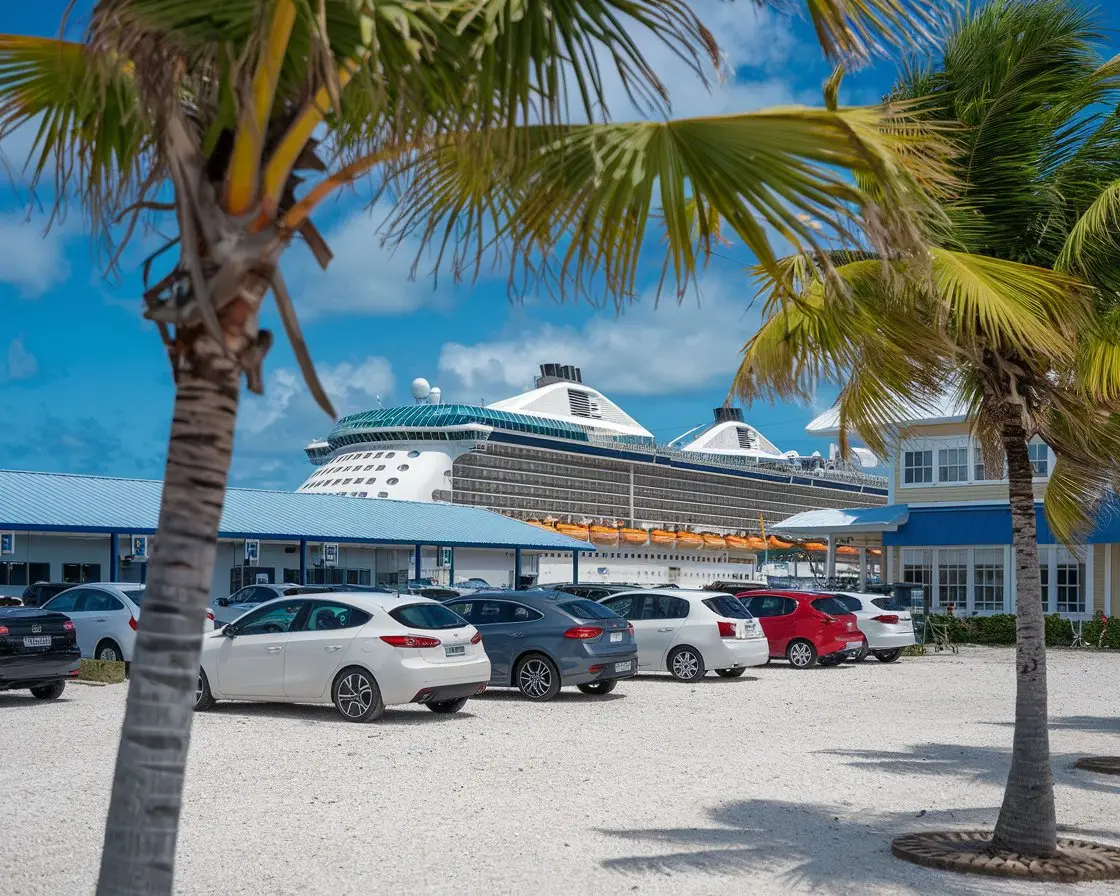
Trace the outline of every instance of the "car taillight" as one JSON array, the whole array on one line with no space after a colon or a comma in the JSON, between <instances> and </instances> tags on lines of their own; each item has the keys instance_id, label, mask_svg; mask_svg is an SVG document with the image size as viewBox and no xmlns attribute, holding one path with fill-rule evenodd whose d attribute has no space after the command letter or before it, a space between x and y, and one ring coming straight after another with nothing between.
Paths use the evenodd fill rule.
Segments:
<instances>
[{"instance_id":1,"label":"car taillight","mask_svg":"<svg viewBox=\"0 0 1120 896\"><path fill-rule=\"evenodd\" d=\"M627 628L631 638L635 638L635 632L632 624L628 622L627 624Z\"/></svg>"},{"instance_id":2,"label":"car taillight","mask_svg":"<svg viewBox=\"0 0 1120 896\"><path fill-rule=\"evenodd\" d=\"M720 638L732 638L736 637L736 626L734 622L719 620L717 623Z\"/></svg>"},{"instance_id":3,"label":"car taillight","mask_svg":"<svg viewBox=\"0 0 1120 896\"><path fill-rule=\"evenodd\" d=\"M439 639L431 637L411 635L386 635L381 637L381 641L396 647L413 648L428 648L440 646L441 642Z\"/></svg>"},{"instance_id":4,"label":"car taillight","mask_svg":"<svg viewBox=\"0 0 1120 896\"><path fill-rule=\"evenodd\" d=\"M482 637L480 633L476 631L470 640L470 644L476 645L482 642Z\"/></svg>"},{"instance_id":5,"label":"car taillight","mask_svg":"<svg viewBox=\"0 0 1120 896\"><path fill-rule=\"evenodd\" d=\"M899 616L892 614L884 614L873 617L873 621L879 622L885 624L897 624L899 621Z\"/></svg>"},{"instance_id":6,"label":"car taillight","mask_svg":"<svg viewBox=\"0 0 1120 896\"><path fill-rule=\"evenodd\" d=\"M212 610L207 609L206 617L209 621L214 622L216 618Z\"/></svg>"},{"instance_id":7,"label":"car taillight","mask_svg":"<svg viewBox=\"0 0 1120 896\"><path fill-rule=\"evenodd\" d=\"M836 618L828 614L818 611L817 612L819 620L822 624L831 624L837 621Z\"/></svg>"},{"instance_id":8,"label":"car taillight","mask_svg":"<svg viewBox=\"0 0 1120 896\"><path fill-rule=\"evenodd\" d=\"M137 621L135 617L129 617L129 625L132 630L137 630Z\"/></svg>"},{"instance_id":9,"label":"car taillight","mask_svg":"<svg viewBox=\"0 0 1120 896\"><path fill-rule=\"evenodd\" d=\"M74 632L75 630L74 623L70 620L66 620L63 624L63 632Z\"/></svg>"},{"instance_id":10,"label":"car taillight","mask_svg":"<svg viewBox=\"0 0 1120 896\"><path fill-rule=\"evenodd\" d=\"M0 625L0 638L7 637L9 633L9 629L6 626Z\"/></svg>"},{"instance_id":11,"label":"car taillight","mask_svg":"<svg viewBox=\"0 0 1120 896\"><path fill-rule=\"evenodd\" d=\"M603 628L595 626L579 626L568 629L564 633L564 637L572 639L586 640L600 637L604 632Z\"/></svg>"}]
</instances>

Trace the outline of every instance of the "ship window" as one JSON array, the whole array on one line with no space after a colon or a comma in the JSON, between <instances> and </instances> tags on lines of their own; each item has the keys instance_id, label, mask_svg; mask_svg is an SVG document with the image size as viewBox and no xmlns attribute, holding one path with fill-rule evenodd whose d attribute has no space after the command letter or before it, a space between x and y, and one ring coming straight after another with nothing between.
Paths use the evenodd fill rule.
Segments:
<instances>
[{"instance_id":1,"label":"ship window","mask_svg":"<svg viewBox=\"0 0 1120 896\"><path fill-rule=\"evenodd\" d=\"M381 465L377 465L376 470L377 471L381 471L385 469L385 465L383 464Z\"/></svg>"},{"instance_id":2,"label":"ship window","mask_svg":"<svg viewBox=\"0 0 1120 896\"><path fill-rule=\"evenodd\" d=\"M408 464L402 464L398 466L398 471L406 471L410 468Z\"/></svg>"},{"instance_id":3,"label":"ship window","mask_svg":"<svg viewBox=\"0 0 1120 896\"><path fill-rule=\"evenodd\" d=\"M341 485L347 485L351 483L352 479L351 478L347 478L343 480L342 479Z\"/></svg>"},{"instance_id":4,"label":"ship window","mask_svg":"<svg viewBox=\"0 0 1120 896\"><path fill-rule=\"evenodd\" d=\"M386 480L386 484L391 486L399 483L399 479L395 477L392 477Z\"/></svg>"},{"instance_id":5,"label":"ship window","mask_svg":"<svg viewBox=\"0 0 1120 896\"><path fill-rule=\"evenodd\" d=\"M370 464L371 465L365 465L364 469L365 471L369 471L374 469L374 465Z\"/></svg>"},{"instance_id":6,"label":"ship window","mask_svg":"<svg viewBox=\"0 0 1120 896\"><path fill-rule=\"evenodd\" d=\"M378 493L378 497L383 498L387 498L388 496L388 492L383 491Z\"/></svg>"},{"instance_id":7,"label":"ship window","mask_svg":"<svg viewBox=\"0 0 1120 896\"><path fill-rule=\"evenodd\" d=\"M368 492L364 491L360 491L362 492L359 492L358 496L364 498L368 496Z\"/></svg>"},{"instance_id":8,"label":"ship window","mask_svg":"<svg viewBox=\"0 0 1120 896\"><path fill-rule=\"evenodd\" d=\"M366 481L365 480L364 478L358 478L354 479L354 485L362 484Z\"/></svg>"},{"instance_id":9,"label":"ship window","mask_svg":"<svg viewBox=\"0 0 1120 896\"><path fill-rule=\"evenodd\" d=\"M395 456L395 452L391 451L387 452L386 451L385 457L387 458L391 458Z\"/></svg>"},{"instance_id":10,"label":"ship window","mask_svg":"<svg viewBox=\"0 0 1120 896\"><path fill-rule=\"evenodd\" d=\"M383 452L378 452L373 455L375 459L383 456Z\"/></svg>"},{"instance_id":11,"label":"ship window","mask_svg":"<svg viewBox=\"0 0 1120 896\"><path fill-rule=\"evenodd\" d=\"M445 470L443 473L444 477L450 478L452 474L452 470Z\"/></svg>"},{"instance_id":12,"label":"ship window","mask_svg":"<svg viewBox=\"0 0 1120 896\"><path fill-rule=\"evenodd\" d=\"M420 456L420 451L416 450L412 450L408 452L408 457L413 458Z\"/></svg>"}]
</instances>

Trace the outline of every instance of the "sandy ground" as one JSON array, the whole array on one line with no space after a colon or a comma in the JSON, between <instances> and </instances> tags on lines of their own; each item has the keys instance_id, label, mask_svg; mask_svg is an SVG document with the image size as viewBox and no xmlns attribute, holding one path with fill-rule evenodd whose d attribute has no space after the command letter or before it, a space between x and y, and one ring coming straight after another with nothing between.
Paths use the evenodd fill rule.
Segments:
<instances>
[{"instance_id":1,"label":"sandy ground","mask_svg":"<svg viewBox=\"0 0 1120 896\"><path fill-rule=\"evenodd\" d=\"M989 827L997 816L1011 740L1012 653L1004 650L966 649L958 654L799 672L777 663L743 679L682 685L664 676L640 677L603 699L566 691L550 705L532 705L507 691L490 692L449 718L411 707L391 709L373 726L342 723L331 708L225 704L196 718L177 865L178 893L189 894L369 894L374 892L504 894L890 894L1053 893L1056 888L927 871L890 857L890 837L909 830ZM126 688L71 686L55 705L0 693L0 892L67 896L92 893ZM1078 754L1119 753L1115 692L1120 655L1060 652L1050 655L1052 734L1059 819L1065 831L1120 843L1120 780L1072 769ZM1118 893L1117 884L1083 884L1062 893Z\"/></svg>"}]
</instances>

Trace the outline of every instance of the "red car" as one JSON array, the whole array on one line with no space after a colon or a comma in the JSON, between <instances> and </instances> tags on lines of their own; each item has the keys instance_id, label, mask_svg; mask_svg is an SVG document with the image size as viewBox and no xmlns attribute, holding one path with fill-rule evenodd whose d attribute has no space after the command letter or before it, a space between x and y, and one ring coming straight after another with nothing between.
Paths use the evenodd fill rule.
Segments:
<instances>
[{"instance_id":1,"label":"red car","mask_svg":"<svg viewBox=\"0 0 1120 896\"><path fill-rule=\"evenodd\" d=\"M847 658L856 656L863 647L864 637L859 629L855 615L833 597L817 593L792 591L750 591L736 595L759 621L768 640L771 658L785 658L796 668L803 669L817 665L835 665Z\"/></svg>"}]
</instances>

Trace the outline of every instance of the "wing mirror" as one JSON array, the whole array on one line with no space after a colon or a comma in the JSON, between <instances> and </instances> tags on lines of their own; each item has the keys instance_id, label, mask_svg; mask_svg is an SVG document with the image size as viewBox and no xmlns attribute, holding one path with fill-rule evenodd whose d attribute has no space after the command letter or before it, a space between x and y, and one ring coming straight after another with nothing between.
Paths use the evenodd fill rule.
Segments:
<instances>
[{"instance_id":1,"label":"wing mirror","mask_svg":"<svg viewBox=\"0 0 1120 896\"><path fill-rule=\"evenodd\" d=\"M222 627L221 631L224 636L231 639L235 637L237 633L234 625L230 624L226 624L226 625Z\"/></svg>"},{"instance_id":2,"label":"wing mirror","mask_svg":"<svg viewBox=\"0 0 1120 896\"><path fill-rule=\"evenodd\" d=\"M219 597L216 602L218 606L223 607L228 607L229 603L228 599L224 597Z\"/></svg>"}]
</instances>

